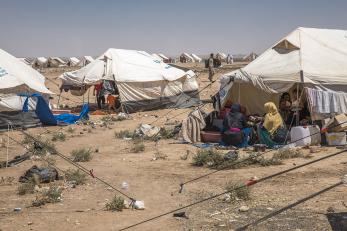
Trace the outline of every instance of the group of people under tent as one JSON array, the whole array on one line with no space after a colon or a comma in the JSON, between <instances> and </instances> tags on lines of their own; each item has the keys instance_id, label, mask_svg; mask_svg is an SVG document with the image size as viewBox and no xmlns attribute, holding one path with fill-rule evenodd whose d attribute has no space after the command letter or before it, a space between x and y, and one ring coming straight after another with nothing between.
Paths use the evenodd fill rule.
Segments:
<instances>
[{"instance_id":1,"label":"group of people under tent","mask_svg":"<svg viewBox=\"0 0 347 231\"><path fill-rule=\"evenodd\" d=\"M98 104L98 109L106 109L110 112L112 112L118 110L120 106L119 96L119 92L117 87L114 81L107 80L103 80L103 81L95 85L94 86L93 95L96 96L97 106Z\"/></svg>"},{"instance_id":2,"label":"group of people under tent","mask_svg":"<svg viewBox=\"0 0 347 231\"><path fill-rule=\"evenodd\" d=\"M310 117L309 111L303 97L300 97L301 93L294 90L292 93L292 98L287 92L282 95L279 105L279 110L274 102L268 102L264 104L265 115L261 116L257 115L246 115L246 108L236 103L230 104L220 111L219 118L223 120L222 128L218 128L222 134L222 143L225 145L232 145L241 148L256 144L263 144L270 148L272 148L278 145L285 145L290 139L290 133L288 132L292 126L296 126L297 119L299 119L301 125L308 125ZM291 100L293 97L293 103Z\"/></svg>"}]
</instances>

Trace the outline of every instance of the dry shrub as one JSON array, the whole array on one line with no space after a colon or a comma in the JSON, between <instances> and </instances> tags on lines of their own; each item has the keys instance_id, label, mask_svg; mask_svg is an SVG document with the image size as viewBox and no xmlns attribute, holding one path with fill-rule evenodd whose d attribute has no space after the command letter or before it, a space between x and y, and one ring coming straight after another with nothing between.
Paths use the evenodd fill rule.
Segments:
<instances>
[{"instance_id":1,"label":"dry shrub","mask_svg":"<svg viewBox=\"0 0 347 231\"><path fill-rule=\"evenodd\" d=\"M29 179L28 182L22 183L18 186L17 191L19 195L31 194L35 192L35 187L37 184L37 180L33 177Z\"/></svg>"},{"instance_id":2,"label":"dry shrub","mask_svg":"<svg viewBox=\"0 0 347 231\"><path fill-rule=\"evenodd\" d=\"M56 132L58 133L54 133L51 140L54 142L57 141L64 141L66 140L66 136L65 134L61 132Z\"/></svg>"},{"instance_id":3,"label":"dry shrub","mask_svg":"<svg viewBox=\"0 0 347 231\"><path fill-rule=\"evenodd\" d=\"M67 181L73 183L75 185L81 185L86 183L87 179L87 175L83 172L78 169L74 170L72 169L70 169L66 171L65 176Z\"/></svg>"},{"instance_id":4,"label":"dry shrub","mask_svg":"<svg viewBox=\"0 0 347 231\"><path fill-rule=\"evenodd\" d=\"M106 210L111 211L121 211L125 208L124 199L122 197L115 195L111 201L107 203L106 202L105 208L106 206Z\"/></svg>"},{"instance_id":5,"label":"dry shrub","mask_svg":"<svg viewBox=\"0 0 347 231\"><path fill-rule=\"evenodd\" d=\"M229 182L226 186L226 190L227 190L230 197L230 200L233 202L239 199L244 200L250 200L250 188L242 183L237 183Z\"/></svg>"},{"instance_id":6,"label":"dry shrub","mask_svg":"<svg viewBox=\"0 0 347 231\"><path fill-rule=\"evenodd\" d=\"M283 149L279 149L275 154L274 152L273 158L282 159L286 159L297 158L304 157L303 152L302 154L301 150L295 149L285 148L281 148Z\"/></svg>"},{"instance_id":7,"label":"dry shrub","mask_svg":"<svg viewBox=\"0 0 347 231\"><path fill-rule=\"evenodd\" d=\"M145 146L143 142L141 141L135 140L133 144L133 146L131 150L132 152L136 153L143 152L145 150Z\"/></svg>"},{"instance_id":8,"label":"dry shrub","mask_svg":"<svg viewBox=\"0 0 347 231\"><path fill-rule=\"evenodd\" d=\"M82 149L77 149L72 151L71 153L72 159L75 162L87 162L91 160L92 158L92 153L91 149L81 148Z\"/></svg>"}]
</instances>

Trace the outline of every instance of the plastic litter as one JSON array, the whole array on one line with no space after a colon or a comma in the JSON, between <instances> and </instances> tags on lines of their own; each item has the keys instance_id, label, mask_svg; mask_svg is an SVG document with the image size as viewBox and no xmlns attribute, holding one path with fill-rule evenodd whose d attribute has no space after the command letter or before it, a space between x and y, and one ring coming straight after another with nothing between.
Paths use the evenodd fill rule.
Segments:
<instances>
[{"instance_id":1,"label":"plastic litter","mask_svg":"<svg viewBox=\"0 0 347 231\"><path fill-rule=\"evenodd\" d=\"M129 186L127 182L123 181L125 182L122 182L121 188L124 190L128 190Z\"/></svg>"},{"instance_id":2,"label":"plastic litter","mask_svg":"<svg viewBox=\"0 0 347 231\"><path fill-rule=\"evenodd\" d=\"M134 204L134 208L138 210L144 210L145 208L144 201L135 201Z\"/></svg>"}]
</instances>

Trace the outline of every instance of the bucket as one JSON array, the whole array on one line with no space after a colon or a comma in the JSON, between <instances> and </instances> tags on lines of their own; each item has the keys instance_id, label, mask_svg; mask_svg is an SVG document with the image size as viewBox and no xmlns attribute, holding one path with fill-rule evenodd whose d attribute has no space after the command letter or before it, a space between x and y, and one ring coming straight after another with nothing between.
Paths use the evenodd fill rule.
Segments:
<instances>
[{"instance_id":1,"label":"bucket","mask_svg":"<svg viewBox=\"0 0 347 231\"><path fill-rule=\"evenodd\" d=\"M321 144L321 136L320 129L318 125L311 125L313 126L308 126L310 132L311 138L311 145L317 145Z\"/></svg>"},{"instance_id":2,"label":"bucket","mask_svg":"<svg viewBox=\"0 0 347 231\"><path fill-rule=\"evenodd\" d=\"M292 127L291 131L290 132L291 138L291 142L295 142L295 145L298 146L307 146L311 144L310 130L309 127L298 126L296 127Z\"/></svg>"}]
</instances>

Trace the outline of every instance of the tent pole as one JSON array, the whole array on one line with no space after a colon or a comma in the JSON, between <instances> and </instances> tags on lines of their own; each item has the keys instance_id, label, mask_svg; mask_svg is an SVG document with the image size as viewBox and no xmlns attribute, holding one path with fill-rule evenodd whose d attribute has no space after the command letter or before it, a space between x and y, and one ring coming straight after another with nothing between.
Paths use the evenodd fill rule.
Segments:
<instances>
[{"instance_id":1,"label":"tent pole","mask_svg":"<svg viewBox=\"0 0 347 231\"><path fill-rule=\"evenodd\" d=\"M301 69L300 74L300 84L297 84L297 94L298 106L297 104L298 108L296 114L296 126L299 126L300 118L299 111L300 113L299 106L300 106L301 94L300 95L300 100L299 97L299 93L300 85L302 85L303 87L304 81L303 69L302 71Z\"/></svg>"},{"instance_id":2,"label":"tent pole","mask_svg":"<svg viewBox=\"0 0 347 231\"><path fill-rule=\"evenodd\" d=\"M62 93L62 90L61 90L59 95L57 105L58 109L60 109L60 105L59 107L60 103L59 105L61 96Z\"/></svg>"},{"instance_id":3,"label":"tent pole","mask_svg":"<svg viewBox=\"0 0 347 231\"><path fill-rule=\"evenodd\" d=\"M7 134L8 133L7 137L7 141L6 156L6 169L8 166L9 153L9 149L10 135L10 124L8 124L8 130Z\"/></svg>"}]
</instances>

